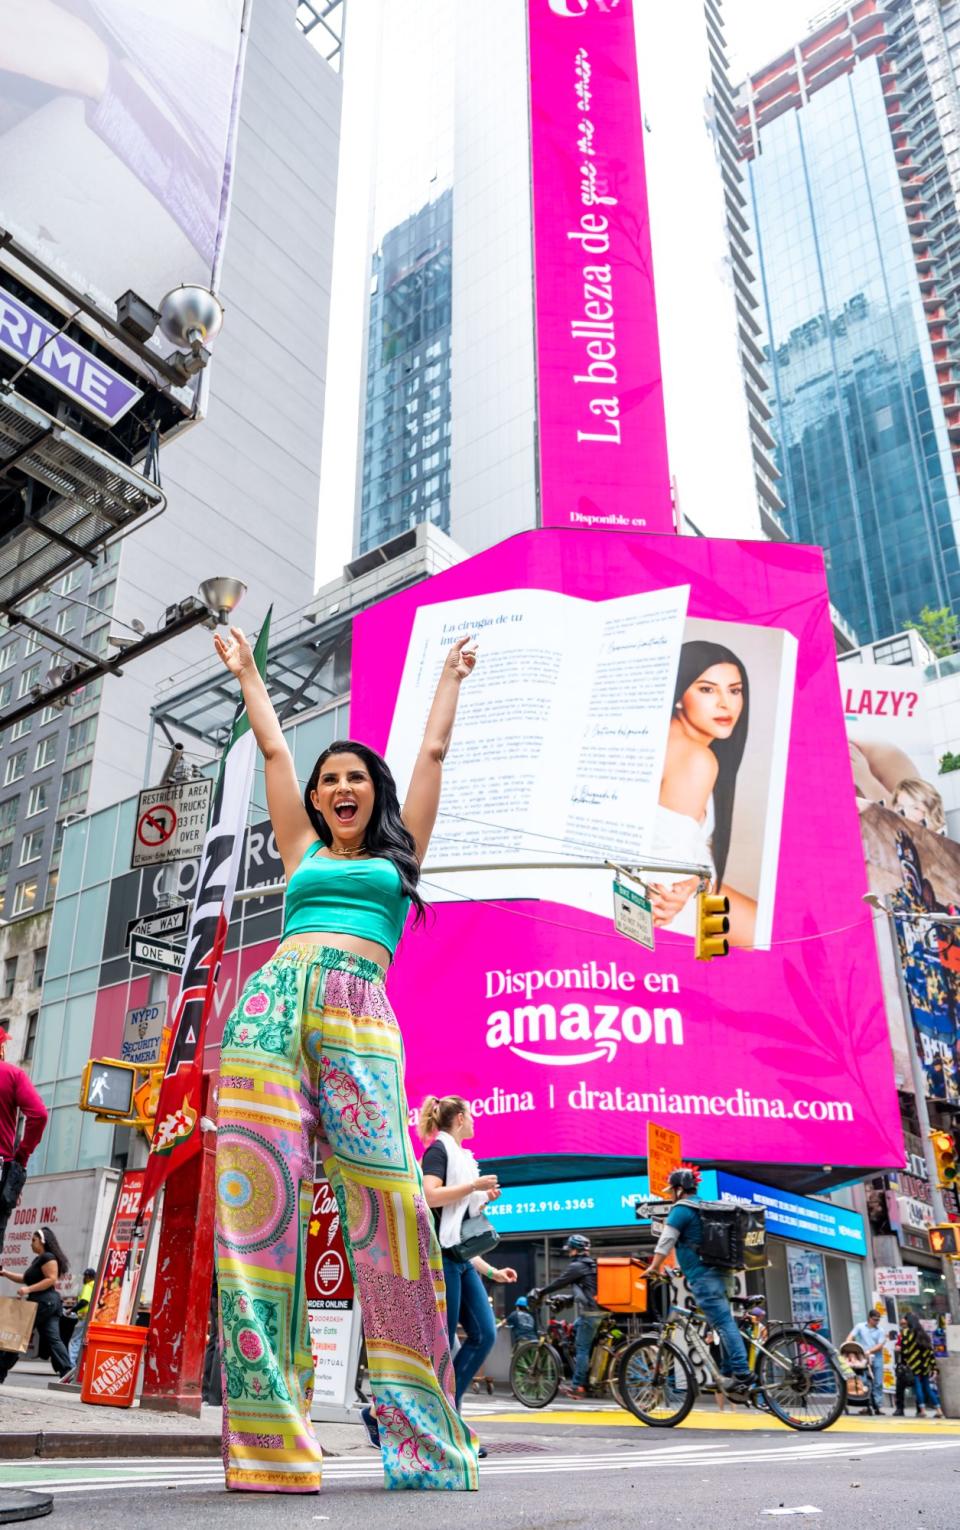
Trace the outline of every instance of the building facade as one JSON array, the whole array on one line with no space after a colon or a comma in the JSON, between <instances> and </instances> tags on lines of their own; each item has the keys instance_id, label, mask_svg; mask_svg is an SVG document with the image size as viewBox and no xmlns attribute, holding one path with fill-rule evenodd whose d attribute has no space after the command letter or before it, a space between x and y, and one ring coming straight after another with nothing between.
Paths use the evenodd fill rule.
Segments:
<instances>
[{"instance_id":1,"label":"building facade","mask_svg":"<svg viewBox=\"0 0 960 1530\"><path fill-rule=\"evenodd\" d=\"M252 9L221 291L226 317L211 367L202 420L159 453L168 508L158 519L108 549L92 568L82 563L28 601L24 609L52 634L50 640L5 623L0 631L0 712L38 687L74 655L56 640L62 637L98 657L118 654L120 642L163 623L165 609L197 593L198 580L227 572L249 586L240 619L255 630L271 603L279 617L306 604L313 591L314 558L341 86L338 73L297 26L291 0L260 0ZM53 903L65 826L79 815L111 805L155 778L169 751L168 740L153 737L150 718L156 687L169 674L180 676L208 660L211 635L201 627L136 659L119 679L109 675L4 731L0 739L0 918L18 921Z\"/></svg>"},{"instance_id":2,"label":"building facade","mask_svg":"<svg viewBox=\"0 0 960 1530\"><path fill-rule=\"evenodd\" d=\"M503 7L494 27L483 9L419 0L409 6L384 5L378 39L376 168L373 180L366 367L358 457L358 498L354 550L358 554L422 521L431 521L471 554L536 525L538 488L529 69L526 6ZM668 446L679 526L694 535L784 536L758 315L759 301L724 45L721 0L705 0L679 16L636 4L634 17ZM690 408L691 333L698 334L698 355L709 358L710 407ZM678 156L684 163L685 196L675 195Z\"/></svg>"},{"instance_id":3,"label":"building facade","mask_svg":"<svg viewBox=\"0 0 960 1530\"><path fill-rule=\"evenodd\" d=\"M795 47L752 77L744 89L738 121L750 192L751 213L763 293L765 343L771 370L770 402L790 535L825 547L832 599L863 642L901 628L926 606L954 605L960 592L957 383L939 279L938 255L923 204L924 179L916 160L886 13L870 4L842 10Z\"/></svg>"}]
</instances>

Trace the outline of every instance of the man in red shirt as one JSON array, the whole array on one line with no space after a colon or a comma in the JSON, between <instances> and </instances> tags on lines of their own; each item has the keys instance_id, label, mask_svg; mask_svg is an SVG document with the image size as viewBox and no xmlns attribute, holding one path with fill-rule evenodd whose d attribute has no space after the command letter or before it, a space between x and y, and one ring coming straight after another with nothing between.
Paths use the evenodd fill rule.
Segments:
<instances>
[{"instance_id":1,"label":"man in red shirt","mask_svg":"<svg viewBox=\"0 0 960 1530\"><path fill-rule=\"evenodd\" d=\"M47 1108L24 1070L5 1060L6 1046L9 1040L8 1032L0 1025L0 1257L10 1214L16 1205L23 1176L21 1172L39 1142L48 1119ZM18 1121L21 1114L24 1120L22 1139L17 1143Z\"/></svg>"}]
</instances>

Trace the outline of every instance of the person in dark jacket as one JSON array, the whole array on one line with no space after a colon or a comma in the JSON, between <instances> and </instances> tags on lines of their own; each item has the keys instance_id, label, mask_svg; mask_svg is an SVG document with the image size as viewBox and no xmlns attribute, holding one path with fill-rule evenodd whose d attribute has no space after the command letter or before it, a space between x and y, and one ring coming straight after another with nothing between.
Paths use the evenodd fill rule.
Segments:
<instances>
[{"instance_id":1,"label":"person in dark jacket","mask_svg":"<svg viewBox=\"0 0 960 1530\"><path fill-rule=\"evenodd\" d=\"M62 1379L72 1369L68 1353L60 1335L60 1320L63 1310L62 1299L55 1284L69 1272L69 1263L56 1237L49 1227L43 1227L31 1238L31 1249L35 1257L22 1276L0 1269L0 1276L18 1284L17 1296L34 1302L37 1307L35 1330L47 1346L51 1363ZM0 1352L0 1384L19 1359L18 1353Z\"/></svg>"},{"instance_id":2,"label":"person in dark jacket","mask_svg":"<svg viewBox=\"0 0 960 1530\"><path fill-rule=\"evenodd\" d=\"M917 1408L917 1417L925 1417L924 1406L925 1402L933 1411L933 1417L944 1418L935 1382L937 1365L930 1337L915 1313L908 1311L902 1314L900 1327L901 1339L900 1351L904 1365L910 1375L916 1398Z\"/></svg>"},{"instance_id":3,"label":"person in dark jacket","mask_svg":"<svg viewBox=\"0 0 960 1530\"><path fill-rule=\"evenodd\" d=\"M563 1246L563 1252L567 1253L570 1261L566 1271L550 1283L529 1293L530 1299L538 1300L556 1291L567 1289L572 1290L576 1310L575 1333L576 1346L574 1371L572 1383L562 1389L568 1396L585 1397L591 1350L603 1314L597 1303L597 1264L590 1252L590 1240L582 1234L572 1234Z\"/></svg>"}]
</instances>

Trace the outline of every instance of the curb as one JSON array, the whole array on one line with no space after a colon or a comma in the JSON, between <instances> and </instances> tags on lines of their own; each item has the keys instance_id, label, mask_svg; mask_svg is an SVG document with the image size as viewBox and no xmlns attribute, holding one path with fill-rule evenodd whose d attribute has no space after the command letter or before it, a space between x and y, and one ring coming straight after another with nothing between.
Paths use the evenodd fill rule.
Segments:
<instances>
[{"instance_id":1,"label":"curb","mask_svg":"<svg viewBox=\"0 0 960 1530\"><path fill-rule=\"evenodd\" d=\"M39 1458L84 1459L183 1456L209 1458L219 1458L221 1454L220 1436L179 1433L157 1434L145 1432L121 1434L69 1431L26 1431L0 1434L0 1460L27 1460Z\"/></svg>"}]
</instances>

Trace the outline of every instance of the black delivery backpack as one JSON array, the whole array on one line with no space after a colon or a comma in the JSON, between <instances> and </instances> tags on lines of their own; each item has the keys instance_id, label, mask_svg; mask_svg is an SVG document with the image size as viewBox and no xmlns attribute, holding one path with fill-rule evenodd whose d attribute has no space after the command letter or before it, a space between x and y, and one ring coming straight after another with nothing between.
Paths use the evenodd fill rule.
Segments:
<instances>
[{"instance_id":1,"label":"black delivery backpack","mask_svg":"<svg viewBox=\"0 0 960 1530\"><path fill-rule=\"evenodd\" d=\"M692 1208L698 1212L701 1223L701 1237L700 1256L705 1266L734 1271L744 1270L755 1271L766 1268L765 1235L765 1209L752 1203L736 1202L707 1202L698 1200Z\"/></svg>"}]
</instances>

